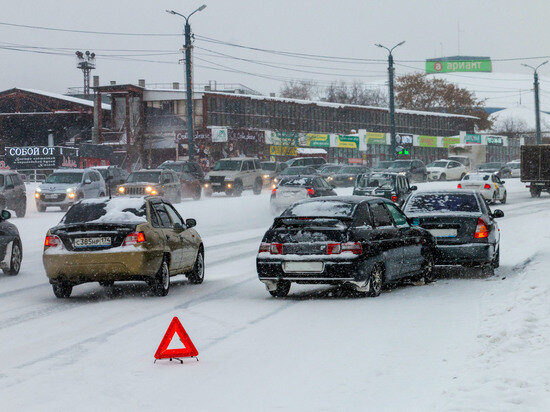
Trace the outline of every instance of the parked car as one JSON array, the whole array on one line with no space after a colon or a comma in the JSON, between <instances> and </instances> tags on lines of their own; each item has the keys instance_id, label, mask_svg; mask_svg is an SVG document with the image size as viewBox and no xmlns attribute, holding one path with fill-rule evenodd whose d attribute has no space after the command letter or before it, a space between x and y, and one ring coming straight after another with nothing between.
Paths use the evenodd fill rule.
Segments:
<instances>
[{"instance_id":1,"label":"parked car","mask_svg":"<svg viewBox=\"0 0 550 412\"><path fill-rule=\"evenodd\" d=\"M476 168L476 172L493 173L500 177L507 177L511 176L511 169L505 164L501 162L492 162L488 163L479 164Z\"/></svg>"},{"instance_id":2,"label":"parked car","mask_svg":"<svg viewBox=\"0 0 550 412\"><path fill-rule=\"evenodd\" d=\"M264 186L269 186L269 187L273 184L273 180L277 178L282 171L289 166L283 162L267 161L265 162L261 162L262 176Z\"/></svg>"},{"instance_id":3,"label":"parked car","mask_svg":"<svg viewBox=\"0 0 550 412\"><path fill-rule=\"evenodd\" d=\"M177 173L181 176L185 173L191 174L202 183L204 179L204 173L201 167L197 162L189 161L166 161L157 168L162 169L168 169L173 171Z\"/></svg>"},{"instance_id":4,"label":"parked car","mask_svg":"<svg viewBox=\"0 0 550 412\"><path fill-rule=\"evenodd\" d=\"M436 248L435 263L445 265L480 266L486 274L492 274L499 265L500 257L500 232L495 219L505 216L503 212L499 210L491 211L478 190L449 190L418 192L412 194L406 202L403 209L413 224L426 229L436 238Z\"/></svg>"},{"instance_id":5,"label":"parked car","mask_svg":"<svg viewBox=\"0 0 550 412\"><path fill-rule=\"evenodd\" d=\"M327 178L327 182L332 186L337 187L349 187L354 186L357 178L360 174L366 173L370 170L367 166L359 165L350 165L346 166L342 166L340 170Z\"/></svg>"},{"instance_id":6,"label":"parked car","mask_svg":"<svg viewBox=\"0 0 550 412\"><path fill-rule=\"evenodd\" d=\"M291 206L275 219L273 224L263 237L257 257L257 270L259 278L272 296L283 297L289 294L291 283L308 284L330 284L345 285L362 294L373 296L379 295L384 284L396 282L404 278L424 278L427 283L433 279L433 256L435 243L433 237L424 229L410 226L407 218L397 206L385 199L359 196L331 197L305 200Z\"/></svg>"},{"instance_id":7,"label":"parked car","mask_svg":"<svg viewBox=\"0 0 550 412\"><path fill-rule=\"evenodd\" d=\"M411 186L409 181L405 174L400 173L378 172L379 173L365 174L360 175L357 180L354 188L353 195L364 196L375 196L385 198L400 206L401 206L412 191L417 190L417 186Z\"/></svg>"},{"instance_id":8,"label":"parked car","mask_svg":"<svg viewBox=\"0 0 550 412\"><path fill-rule=\"evenodd\" d=\"M431 163L427 166L428 180L461 180L468 172L467 167L461 163L457 161L442 159Z\"/></svg>"},{"instance_id":9,"label":"parked car","mask_svg":"<svg viewBox=\"0 0 550 412\"><path fill-rule=\"evenodd\" d=\"M279 174L279 177L274 179L274 184L278 184L279 180L287 176L309 176L318 175L317 170L311 167L307 166L290 166L292 167L287 167L284 171Z\"/></svg>"},{"instance_id":10,"label":"parked car","mask_svg":"<svg viewBox=\"0 0 550 412\"><path fill-rule=\"evenodd\" d=\"M426 168L424 164L421 160L398 160L394 161L388 170L390 172L402 172L406 174L408 179L412 182L422 182L427 180L428 173Z\"/></svg>"},{"instance_id":11,"label":"parked car","mask_svg":"<svg viewBox=\"0 0 550 412\"><path fill-rule=\"evenodd\" d=\"M3 234L0 237L0 266L5 275L14 276L19 273L23 256L22 242L17 227L13 224L7 221L7 220L11 218L11 213L7 210L2 210L0 213L0 232Z\"/></svg>"},{"instance_id":12,"label":"parked car","mask_svg":"<svg viewBox=\"0 0 550 412\"><path fill-rule=\"evenodd\" d=\"M252 158L228 158L217 161L212 170L206 175L204 186L206 196L210 196L214 193L223 192L228 196L241 196L243 190L251 189L255 195L260 195L263 186L262 171L260 161Z\"/></svg>"},{"instance_id":13,"label":"parked car","mask_svg":"<svg viewBox=\"0 0 550 412\"><path fill-rule=\"evenodd\" d=\"M0 170L0 210L4 210L7 209L15 211L17 217L24 217L26 213L26 189L22 177L17 172L9 170Z\"/></svg>"},{"instance_id":14,"label":"parked car","mask_svg":"<svg viewBox=\"0 0 550 412\"><path fill-rule=\"evenodd\" d=\"M129 173L123 169L118 166L95 166L90 169L96 170L100 173L102 177L105 182L107 189L108 193L110 189L111 194L114 194L118 185L125 183L128 177Z\"/></svg>"},{"instance_id":15,"label":"parked car","mask_svg":"<svg viewBox=\"0 0 550 412\"><path fill-rule=\"evenodd\" d=\"M332 187L321 177L317 176L287 176L282 178L277 187L272 190L270 201L271 210L273 214L278 214L286 208L300 200L317 197L330 196L337 196Z\"/></svg>"},{"instance_id":16,"label":"parked car","mask_svg":"<svg viewBox=\"0 0 550 412\"><path fill-rule=\"evenodd\" d=\"M175 203L181 202L182 192L179 175L171 170L167 169L144 169L130 173L126 183L117 187L116 195L121 196L147 196L145 195L157 196L168 201Z\"/></svg>"},{"instance_id":17,"label":"parked car","mask_svg":"<svg viewBox=\"0 0 550 412\"><path fill-rule=\"evenodd\" d=\"M107 192L105 182L100 174L97 170L89 169L60 169L54 171L51 175L47 177L43 184L37 187L35 193L35 199L38 212L45 212L48 207L60 207L62 211L66 211L72 204L81 199L86 199L106 196Z\"/></svg>"},{"instance_id":18,"label":"parked car","mask_svg":"<svg viewBox=\"0 0 550 412\"><path fill-rule=\"evenodd\" d=\"M393 162L394 161L378 161L372 168L371 170L374 172L375 171L388 171Z\"/></svg>"},{"instance_id":19,"label":"parked car","mask_svg":"<svg viewBox=\"0 0 550 412\"><path fill-rule=\"evenodd\" d=\"M309 166L318 169L326 164L326 160L322 157L299 157L291 159L286 162L289 167L305 166Z\"/></svg>"},{"instance_id":20,"label":"parked car","mask_svg":"<svg viewBox=\"0 0 550 412\"><path fill-rule=\"evenodd\" d=\"M506 163L506 167L510 169L510 177L517 178L521 177L521 163L518 161L514 161Z\"/></svg>"},{"instance_id":21,"label":"parked car","mask_svg":"<svg viewBox=\"0 0 550 412\"><path fill-rule=\"evenodd\" d=\"M507 192L504 185L506 181L502 181L496 174L490 173L471 173L464 176L464 177L457 186L458 189L466 189L479 191L485 200L494 204L499 200L503 205L507 200Z\"/></svg>"},{"instance_id":22,"label":"parked car","mask_svg":"<svg viewBox=\"0 0 550 412\"><path fill-rule=\"evenodd\" d=\"M168 293L170 286L170 277L180 274L185 274L191 283L202 283L204 276L204 247L200 236L194 228L197 222L193 219L184 220L171 204L153 196L144 197L122 197L82 200L71 207L58 225L47 231L43 255L44 268L57 298L67 298L71 295L73 287L79 284L90 282L98 282L104 286L111 286L116 281L146 281L155 295L163 296Z\"/></svg>"},{"instance_id":23,"label":"parked car","mask_svg":"<svg viewBox=\"0 0 550 412\"><path fill-rule=\"evenodd\" d=\"M338 164L326 164L318 169L318 171L319 175L325 179L337 173L343 166Z\"/></svg>"}]
</instances>

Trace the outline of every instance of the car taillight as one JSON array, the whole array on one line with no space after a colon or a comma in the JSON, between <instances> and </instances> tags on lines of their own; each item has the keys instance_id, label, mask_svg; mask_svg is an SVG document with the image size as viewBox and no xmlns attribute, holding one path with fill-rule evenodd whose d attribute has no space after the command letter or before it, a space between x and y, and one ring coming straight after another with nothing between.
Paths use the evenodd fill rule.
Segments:
<instances>
[{"instance_id":1,"label":"car taillight","mask_svg":"<svg viewBox=\"0 0 550 412\"><path fill-rule=\"evenodd\" d=\"M309 196L314 196L315 194L315 190L313 188L309 188L308 187L307 192Z\"/></svg>"},{"instance_id":2,"label":"car taillight","mask_svg":"<svg viewBox=\"0 0 550 412\"><path fill-rule=\"evenodd\" d=\"M277 188L276 187L272 189L272 195L276 195Z\"/></svg>"},{"instance_id":3,"label":"car taillight","mask_svg":"<svg viewBox=\"0 0 550 412\"><path fill-rule=\"evenodd\" d=\"M145 242L145 237L143 232L133 232L129 234L128 234L124 240L123 245L123 246L127 246Z\"/></svg>"},{"instance_id":4,"label":"car taillight","mask_svg":"<svg viewBox=\"0 0 550 412\"><path fill-rule=\"evenodd\" d=\"M340 254L344 252L350 252L356 255L362 254L362 246L360 242L348 242L344 243L329 243L327 246L327 254L329 255Z\"/></svg>"},{"instance_id":5,"label":"car taillight","mask_svg":"<svg viewBox=\"0 0 550 412\"><path fill-rule=\"evenodd\" d=\"M459 183L457 186L458 189L462 189L462 185Z\"/></svg>"},{"instance_id":6,"label":"car taillight","mask_svg":"<svg viewBox=\"0 0 550 412\"><path fill-rule=\"evenodd\" d=\"M492 187L488 184L485 184L484 187L484 189L489 189Z\"/></svg>"},{"instance_id":7,"label":"car taillight","mask_svg":"<svg viewBox=\"0 0 550 412\"><path fill-rule=\"evenodd\" d=\"M391 199L392 201L393 202L397 202L398 198L396 195L392 195Z\"/></svg>"},{"instance_id":8,"label":"car taillight","mask_svg":"<svg viewBox=\"0 0 550 412\"><path fill-rule=\"evenodd\" d=\"M268 253L276 255L284 253L283 252L283 245L280 243L268 243L262 242L259 249L259 253Z\"/></svg>"},{"instance_id":9,"label":"car taillight","mask_svg":"<svg viewBox=\"0 0 550 412\"><path fill-rule=\"evenodd\" d=\"M44 246L47 247L56 247L62 245L61 239L58 236L54 235L48 235L50 236L46 236L45 239Z\"/></svg>"},{"instance_id":10,"label":"car taillight","mask_svg":"<svg viewBox=\"0 0 550 412\"><path fill-rule=\"evenodd\" d=\"M483 219L479 218L478 219L477 225L476 227L476 231L474 235L474 238L479 238L477 239L483 238L487 238L489 234L489 229L487 225Z\"/></svg>"}]
</instances>

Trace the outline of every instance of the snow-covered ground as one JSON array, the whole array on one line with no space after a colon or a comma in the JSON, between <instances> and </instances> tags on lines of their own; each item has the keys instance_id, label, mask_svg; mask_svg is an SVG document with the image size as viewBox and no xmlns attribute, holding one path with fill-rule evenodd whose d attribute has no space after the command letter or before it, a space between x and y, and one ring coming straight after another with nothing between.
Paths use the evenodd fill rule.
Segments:
<instances>
[{"instance_id":1,"label":"snow-covered ground","mask_svg":"<svg viewBox=\"0 0 550 412\"><path fill-rule=\"evenodd\" d=\"M441 279L427 286L400 286L374 299L345 297L329 287L294 286L288 299L272 299L257 278L254 261L260 239L271 222L268 191L257 197L247 192L240 198L213 197L199 201L185 201L177 206L184 217L195 217L206 247L206 279L202 285L190 285L183 276L175 277L168 297L151 297L145 284L117 284L111 289L92 284L77 286L69 300L55 299L41 264L44 232L60 220L62 212L37 213L29 190L29 213L24 219L12 218L23 238L24 260L20 275L12 278L0 274L0 401L1 410L223 410L512 410L542 410L550 408L550 233L545 230L550 217L550 195L531 200L528 190L516 179L507 179L508 204L499 206L507 215L500 221L502 240L501 266L494 277L482 278L477 271L440 270ZM199 362L188 360L184 365L162 361L153 364L153 355L173 316L178 316L199 350ZM452 182L434 182L429 186L456 187Z\"/></svg>"}]
</instances>

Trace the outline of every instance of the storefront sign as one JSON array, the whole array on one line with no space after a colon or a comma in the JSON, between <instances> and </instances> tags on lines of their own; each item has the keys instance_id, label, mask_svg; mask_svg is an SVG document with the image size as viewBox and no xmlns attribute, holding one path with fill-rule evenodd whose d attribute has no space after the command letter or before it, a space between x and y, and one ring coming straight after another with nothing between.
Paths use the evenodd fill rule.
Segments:
<instances>
[{"instance_id":1,"label":"storefront sign","mask_svg":"<svg viewBox=\"0 0 550 412\"><path fill-rule=\"evenodd\" d=\"M227 128L223 127L218 127L216 126L211 128L212 136L212 142L217 143L223 142L227 142L228 140L228 132Z\"/></svg>"},{"instance_id":2,"label":"storefront sign","mask_svg":"<svg viewBox=\"0 0 550 412\"><path fill-rule=\"evenodd\" d=\"M503 141L502 137L498 136L486 136L487 145L497 146L501 146L503 145Z\"/></svg>"},{"instance_id":3,"label":"storefront sign","mask_svg":"<svg viewBox=\"0 0 550 412\"><path fill-rule=\"evenodd\" d=\"M396 142L396 144L401 145L412 145L413 143L413 135L411 134L396 134L395 138Z\"/></svg>"},{"instance_id":4,"label":"storefront sign","mask_svg":"<svg viewBox=\"0 0 550 412\"><path fill-rule=\"evenodd\" d=\"M337 138L337 147L340 148L347 148L358 149L359 147L359 136L355 135L338 135Z\"/></svg>"},{"instance_id":5,"label":"storefront sign","mask_svg":"<svg viewBox=\"0 0 550 412\"><path fill-rule=\"evenodd\" d=\"M437 147L437 137L433 136L419 135L418 138L418 143L420 147Z\"/></svg>"},{"instance_id":6,"label":"storefront sign","mask_svg":"<svg viewBox=\"0 0 550 412\"><path fill-rule=\"evenodd\" d=\"M481 60L435 61L426 61L425 65L426 69L426 73L437 73L460 72L492 72L492 64L491 60L485 59L479 59Z\"/></svg>"},{"instance_id":7,"label":"storefront sign","mask_svg":"<svg viewBox=\"0 0 550 412\"><path fill-rule=\"evenodd\" d=\"M271 147L270 145L270 155L273 156L297 156L297 148L292 146L276 146L272 145Z\"/></svg>"},{"instance_id":8,"label":"storefront sign","mask_svg":"<svg viewBox=\"0 0 550 412\"><path fill-rule=\"evenodd\" d=\"M464 142L467 144L481 144L482 141L481 136L482 135L476 134L466 134L464 138Z\"/></svg>"},{"instance_id":9,"label":"storefront sign","mask_svg":"<svg viewBox=\"0 0 550 412\"><path fill-rule=\"evenodd\" d=\"M74 148L61 147L35 146L28 146L24 147L5 147L5 162L6 166L12 169L53 169L61 167L77 167L78 149Z\"/></svg>"},{"instance_id":10,"label":"storefront sign","mask_svg":"<svg viewBox=\"0 0 550 412\"><path fill-rule=\"evenodd\" d=\"M307 141L307 146L310 147L330 147L330 135L328 134L308 134L306 135Z\"/></svg>"},{"instance_id":11,"label":"storefront sign","mask_svg":"<svg viewBox=\"0 0 550 412\"><path fill-rule=\"evenodd\" d=\"M375 144L387 144L386 139L386 134L384 133L367 132L366 135L366 141L368 145Z\"/></svg>"},{"instance_id":12,"label":"storefront sign","mask_svg":"<svg viewBox=\"0 0 550 412\"><path fill-rule=\"evenodd\" d=\"M450 145L459 144L460 144L460 137L443 137L442 142L442 144L444 148L448 148Z\"/></svg>"}]
</instances>

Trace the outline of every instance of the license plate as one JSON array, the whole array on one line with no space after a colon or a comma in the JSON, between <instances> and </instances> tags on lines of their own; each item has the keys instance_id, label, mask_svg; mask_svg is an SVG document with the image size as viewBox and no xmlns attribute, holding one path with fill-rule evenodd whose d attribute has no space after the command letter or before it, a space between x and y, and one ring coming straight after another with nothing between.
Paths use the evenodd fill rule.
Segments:
<instances>
[{"instance_id":1,"label":"license plate","mask_svg":"<svg viewBox=\"0 0 550 412\"><path fill-rule=\"evenodd\" d=\"M456 237L457 235L457 229L429 229L429 232L435 237L443 238L447 238Z\"/></svg>"},{"instance_id":2,"label":"license plate","mask_svg":"<svg viewBox=\"0 0 550 412\"><path fill-rule=\"evenodd\" d=\"M324 271L324 262L284 262L283 265L283 271L286 273L320 273Z\"/></svg>"},{"instance_id":3,"label":"license plate","mask_svg":"<svg viewBox=\"0 0 550 412\"><path fill-rule=\"evenodd\" d=\"M93 238L78 238L74 239L73 244L74 248L97 247L111 246L111 237L95 237Z\"/></svg>"},{"instance_id":4,"label":"license plate","mask_svg":"<svg viewBox=\"0 0 550 412\"><path fill-rule=\"evenodd\" d=\"M45 197L45 199L56 199L58 195L56 194L46 194Z\"/></svg>"}]
</instances>

